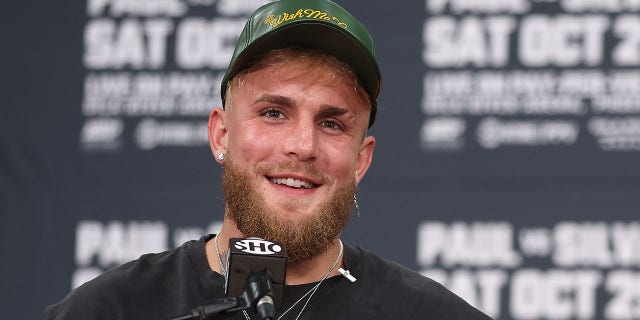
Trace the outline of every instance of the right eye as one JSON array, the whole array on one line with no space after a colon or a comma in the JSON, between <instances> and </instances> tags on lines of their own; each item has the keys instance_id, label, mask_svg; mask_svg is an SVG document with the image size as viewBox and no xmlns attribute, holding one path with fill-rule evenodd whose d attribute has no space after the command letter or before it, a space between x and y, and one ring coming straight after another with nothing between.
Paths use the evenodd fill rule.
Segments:
<instances>
[{"instance_id":1,"label":"right eye","mask_svg":"<svg viewBox=\"0 0 640 320\"><path fill-rule=\"evenodd\" d=\"M261 115L266 118L278 120L285 119L285 117L284 113L277 109L267 109L262 112Z\"/></svg>"}]
</instances>

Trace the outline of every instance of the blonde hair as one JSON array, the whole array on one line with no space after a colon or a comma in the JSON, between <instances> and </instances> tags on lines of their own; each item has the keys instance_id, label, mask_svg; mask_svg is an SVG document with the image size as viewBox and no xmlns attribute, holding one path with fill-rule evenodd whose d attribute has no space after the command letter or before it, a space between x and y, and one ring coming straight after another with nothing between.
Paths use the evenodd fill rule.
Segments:
<instances>
[{"instance_id":1,"label":"blonde hair","mask_svg":"<svg viewBox=\"0 0 640 320\"><path fill-rule=\"evenodd\" d=\"M371 107L372 103L368 94L364 89L358 78L349 65L334 57L322 51L309 48L295 47L288 47L290 48L277 49L269 51L250 62L247 67L236 75L229 81L225 94L227 107L232 104L231 99L233 90L240 88L244 85L244 79L247 74L261 69L267 67L288 65L293 68L295 74L315 70L314 75L316 76L315 81L328 83L334 81L341 75L345 75L352 86L354 91L364 104Z\"/></svg>"}]
</instances>

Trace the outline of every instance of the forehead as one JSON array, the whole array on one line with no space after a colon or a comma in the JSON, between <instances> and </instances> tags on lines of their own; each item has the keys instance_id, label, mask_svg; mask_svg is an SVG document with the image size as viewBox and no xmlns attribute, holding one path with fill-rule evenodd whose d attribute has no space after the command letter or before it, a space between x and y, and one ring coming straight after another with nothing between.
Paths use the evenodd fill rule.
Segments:
<instances>
[{"instance_id":1,"label":"forehead","mask_svg":"<svg viewBox=\"0 0 640 320\"><path fill-rule=\"evenodd\" d=\"M289 47L285 48L272 50L258 56L247 64L246 68L230 80L227 90L224 94L226 98L230 98L230 91L243 85L246 74L268 67L274 67L272 73L279 73L278 77L294 76L300 74L307 74L314 77L308 77L313 81L324 83L334 82L336 78L344 75L347 84L352 87L356 93L366 105L371 106L372 104L369 96L362 86L351 66L335 57L322 51L303 47Z\"/></svg>"},{"instance_id":2,"label":"forehead","mask_svg":"<svg viewBox=\"0 0 640 320\"><path fill-rule=\"evenodd\" d=\"M297 100L312 101L335 104L351 109L358 113L369 110L369 103L360 93L357 81L348 72L326 63L310 63L304 60L294 60L283 63L276 63L262 64L242 74L230 91L228 104L232 106L238 104L252 103L248 99L266 94L282 95Z\"/></svg>"}]
</instances>

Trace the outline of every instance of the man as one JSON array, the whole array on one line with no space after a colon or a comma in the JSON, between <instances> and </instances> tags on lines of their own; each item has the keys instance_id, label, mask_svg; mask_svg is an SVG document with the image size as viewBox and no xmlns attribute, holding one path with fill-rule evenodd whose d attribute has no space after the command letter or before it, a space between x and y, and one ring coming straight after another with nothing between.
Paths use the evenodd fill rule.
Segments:
<instances>
[{"instance_id":1,"label":"man","mask_svg":"<svg viewBox=\"0 0 640 320\"><path fill-rule=\"evenodd\" d=\"M343 245L339 238L355 203L355 190L370 166L376 139L367 135L367 130L374 122L381 79L374 55L373 43L366 29L341 7L327 0L284 0L266 5L255 12L243 30L222 85L223 109L213 109L209 122L210 145L215 158L224 167L222 181L226 205L223 226L220 233L187 243L178 249L159 254L148 255L110 271L75 290L62 302L47 309L46 316L50 319L164 319L189 313L191 308L224 296L225 257L230 238L258 237L283 243L289 255L283 306L277 313L278 319L486 319L489 318L438 284L408 269L382 259L364 250ZM218 317L222 319L252 319L253 310ZM339 273L340 268L348 270L357 280L353 283Z\"/></svg>"}]
</instances>

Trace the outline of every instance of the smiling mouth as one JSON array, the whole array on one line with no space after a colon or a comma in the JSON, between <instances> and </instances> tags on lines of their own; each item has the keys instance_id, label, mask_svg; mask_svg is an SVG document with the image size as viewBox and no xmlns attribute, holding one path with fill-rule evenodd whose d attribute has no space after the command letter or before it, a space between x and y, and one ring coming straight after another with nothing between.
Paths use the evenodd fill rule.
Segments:
<instances>
[{"instance_id":1,"label":"smiling mouth","mask_svg":"<svg viewBox=\"0 0 640 320\"><path fill-rule=\"evenodd\" d=\"M291 178L276 178L268 177L268 178L272 183L280 185L284 185L289 187L296 188L311 189L317 187L318 185L302 180Z\"/></svg>"}]
</instances>

